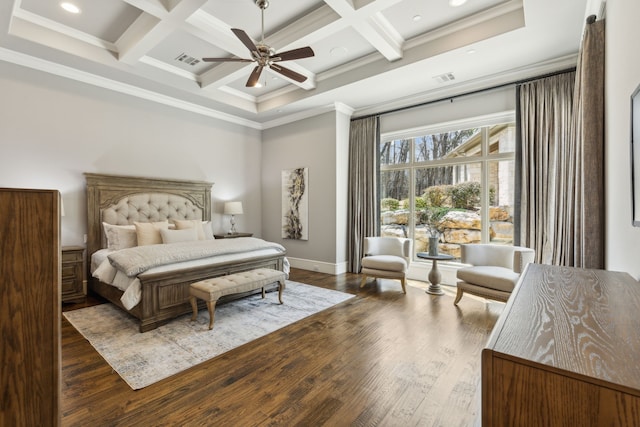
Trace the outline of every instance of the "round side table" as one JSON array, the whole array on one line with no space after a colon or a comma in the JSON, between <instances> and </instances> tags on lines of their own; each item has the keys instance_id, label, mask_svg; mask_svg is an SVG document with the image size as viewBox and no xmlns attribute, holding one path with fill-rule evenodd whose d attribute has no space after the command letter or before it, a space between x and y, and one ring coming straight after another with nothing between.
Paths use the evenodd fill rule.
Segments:
<instances>
[{"instance_id":1,"label":"round side table","mask_svg":"<svg viewBox=\"0 0 640 427\"><path fill-rule=\"evenodd\" d=\"M440 285L441 279L441 274L437 267L437 261L447 261L455 259L452 255L445 254L431 255L427 252L418 252L416 255L418 258L432 260L432 267L428 275L428 279L430 283L429 287L426 291L427 293L435 295L443 295L444 293Z\"/></svg>"}]
</instances>

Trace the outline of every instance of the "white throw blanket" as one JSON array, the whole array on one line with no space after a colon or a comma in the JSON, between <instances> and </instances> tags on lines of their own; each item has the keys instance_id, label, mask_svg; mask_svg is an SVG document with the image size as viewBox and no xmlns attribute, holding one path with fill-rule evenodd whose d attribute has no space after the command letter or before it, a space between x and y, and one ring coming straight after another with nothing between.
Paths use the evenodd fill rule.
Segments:
<instances>
[{"instance_id":1,"label":"white throw blanket","mask_svg":"<svg viewBox=\"0 0 640 427\"><path fill-rule=\"evenodd\" d=\"M221 239L140 246L120 250L107 255L112 266L123 272L129 277L133 277L154 267L176 263L188 260L192 260L210 257L218 255L256 251L262 249L272 248L284 253L286 248L276 242L269 242L256 238L238 238L236 239Z\"/></svg>"}]
</instances>

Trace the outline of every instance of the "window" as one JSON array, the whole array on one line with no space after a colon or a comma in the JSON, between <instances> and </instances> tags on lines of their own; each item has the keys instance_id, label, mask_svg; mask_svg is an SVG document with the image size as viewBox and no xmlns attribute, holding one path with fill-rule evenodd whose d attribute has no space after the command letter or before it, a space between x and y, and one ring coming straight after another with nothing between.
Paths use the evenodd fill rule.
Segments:
<instances>
[{"instance_id":1,"label":"window","mask_svg":"<svg viewBox=\"0 0 640 427\"><path fill-rule=\"evenodd\" d=\"M382 136L380 147L380 189L381 235L414 238L414 253L427 251L430 227L427 218L435 215L436 221L431 223L437 230L440 252L450 254L459 260L460 254L460 244L477 243L513 244L513 215L515 163L515 123L509 122L489 125L469 126L457 130L412 132L413 135Z\"/></svg>"}]
</instances>

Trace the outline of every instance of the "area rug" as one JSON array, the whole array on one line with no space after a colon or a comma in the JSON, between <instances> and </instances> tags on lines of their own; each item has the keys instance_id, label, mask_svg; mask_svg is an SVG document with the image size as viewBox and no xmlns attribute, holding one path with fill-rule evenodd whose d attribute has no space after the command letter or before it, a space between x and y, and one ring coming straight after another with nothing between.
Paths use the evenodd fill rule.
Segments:
<instances>
[{"instance_id":1,"label":"area rug","mask_svg":"<svg viewBox=\"0 0 640 427\"><path fill-rule=\"evenodd\" d=\"M216 308L214 329L208 330L209 317L207 310L200 310L196 323L190 321L191 314L179 317L167 324L149 332L140 333L136 319L117 307L108 303L63 313L66 319L81 333L132 389L140 389L212 358L239 346L349 299L354 295L291 281L287 281L283 296L283 305L278 304L277 292L269 292L263 300L259 294L223 304Z\"/></svg>"}]
</instances>

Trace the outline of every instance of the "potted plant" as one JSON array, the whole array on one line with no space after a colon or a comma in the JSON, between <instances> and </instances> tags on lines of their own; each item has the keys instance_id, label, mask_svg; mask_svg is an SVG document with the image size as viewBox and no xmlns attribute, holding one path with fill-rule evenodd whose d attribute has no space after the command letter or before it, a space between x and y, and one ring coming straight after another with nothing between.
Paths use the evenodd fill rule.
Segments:
<instances>
[{"instance_id":1,"label":"potted plant","mask_svg":"<svg viewBox=\"0 0 640 427\"><path fill-rule=\"evenodd\" d=\"M424 210L424 215L422 219L428 230L429 240L429 244L428 251L430 255L438 255L438 247L441 230L441 225L443 217L449 212L450 208L438 206L429 206Z\"/></svg>"}]
</instances>

